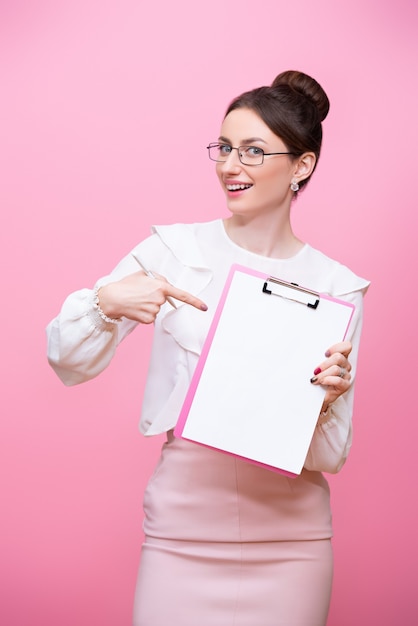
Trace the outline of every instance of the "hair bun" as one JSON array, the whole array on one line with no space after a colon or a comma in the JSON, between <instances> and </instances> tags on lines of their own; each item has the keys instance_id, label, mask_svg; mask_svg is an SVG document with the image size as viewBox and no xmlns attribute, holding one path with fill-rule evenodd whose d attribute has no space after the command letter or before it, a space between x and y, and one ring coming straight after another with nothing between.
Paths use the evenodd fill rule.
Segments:
<instances>
[{"instance_id":1,"label":"hair bun","mask_svg":"<svg viewBox=\"0 0 418 626\"><path fill-rule=\"evenodd\" d=\"M282 85L286 85L295 91L302 94L313 102L317 109L321 122L325 119L329 111L330 104L327 95L319 83L307 74L297 71L289 70L279 74L274 80L271 86L272 88L276 88Z\"/></svg>"}]
</instances>

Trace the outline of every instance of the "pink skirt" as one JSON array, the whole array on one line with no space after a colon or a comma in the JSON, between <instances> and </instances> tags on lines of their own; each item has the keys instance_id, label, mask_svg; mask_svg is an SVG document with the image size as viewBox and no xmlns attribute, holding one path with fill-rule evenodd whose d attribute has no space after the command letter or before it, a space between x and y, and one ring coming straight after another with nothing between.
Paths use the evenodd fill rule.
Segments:
<instances>
[{"instance_id":1,"label":"pink skirt","mask_svg":"<svg viewBox=\"0 0 418 626\"><path fill-rule=\"evenodd\" d=\"M330 537L332 533L328 485L321 473L304 471L300 477L292 479L231 456L179 439L169 433L159 462L148 484L144 498L144 531L146 536L142 551L134 605L133 626L325 626L331 593L333 561Z\"/></svg>"}]
</instances>

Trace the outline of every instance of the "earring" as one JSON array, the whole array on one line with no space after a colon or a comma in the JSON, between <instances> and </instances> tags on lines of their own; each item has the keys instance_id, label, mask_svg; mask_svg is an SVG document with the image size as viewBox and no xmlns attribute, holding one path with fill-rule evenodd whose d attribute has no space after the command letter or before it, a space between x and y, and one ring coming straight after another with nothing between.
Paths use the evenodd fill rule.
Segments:
<instances>
[{"instance_id":1,"label":"earring","mask_svg":"<svg viewBox=\"0 0 418 626\"><path fill-rule=\"evenodd\" d=\"M297 192L299 189L299 185L297 181L292 181L290 185L291 190L295 192Z\"/></svg>"}]
</instances>

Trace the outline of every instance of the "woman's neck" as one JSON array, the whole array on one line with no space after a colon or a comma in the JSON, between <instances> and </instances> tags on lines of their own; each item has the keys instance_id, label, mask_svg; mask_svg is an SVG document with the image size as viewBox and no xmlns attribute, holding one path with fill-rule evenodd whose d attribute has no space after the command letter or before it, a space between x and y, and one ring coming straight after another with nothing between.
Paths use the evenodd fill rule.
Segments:
<instances>
[{"instance_id":1,"label":"woman's neck","mask_svg":"<svg viewBox=\"0 0 418 626\"><path fill-rule=\"evenodd\" d=\"M224 228L229 238L236 244L245 249L262 256L276 258L290 258L299 252L304 244L294 235L289 219L271 221L271 219L265 219L265 216L249 217L235 214L229 218L224 219Z\"/></svg>"}]
</instances>

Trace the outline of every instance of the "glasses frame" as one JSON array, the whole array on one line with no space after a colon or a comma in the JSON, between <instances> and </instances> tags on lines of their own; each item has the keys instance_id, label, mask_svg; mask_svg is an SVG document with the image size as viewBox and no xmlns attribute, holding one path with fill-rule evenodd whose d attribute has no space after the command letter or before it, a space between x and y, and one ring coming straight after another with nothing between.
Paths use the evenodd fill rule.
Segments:
<instances>
[{"instance_id":1,"label":"glasses frame","mask_svg":"<svg viewBox=\"0 0 418 626\"><path fill-rule=\"evenodd\" d=\"M237 150L239 160L243 165L248 166L254 167L262 165L264 162L264 156L283 155L291 155L296 156L296 154L292 152L280 152L266 153L263 149L258 146L247 145L236 147L234 147L229 144L224 143L220 142L211 142L207 147L209 159L215 162L226 162L229 155L224 159L213 159L210 155L210 149L216 147L223 146L227 146L231 148L231 150ZM246 163L242 161L240 150L251 148L255 148L261 151L262 155L262 159L261 163Z\"/></svg>"}]
</instances>

